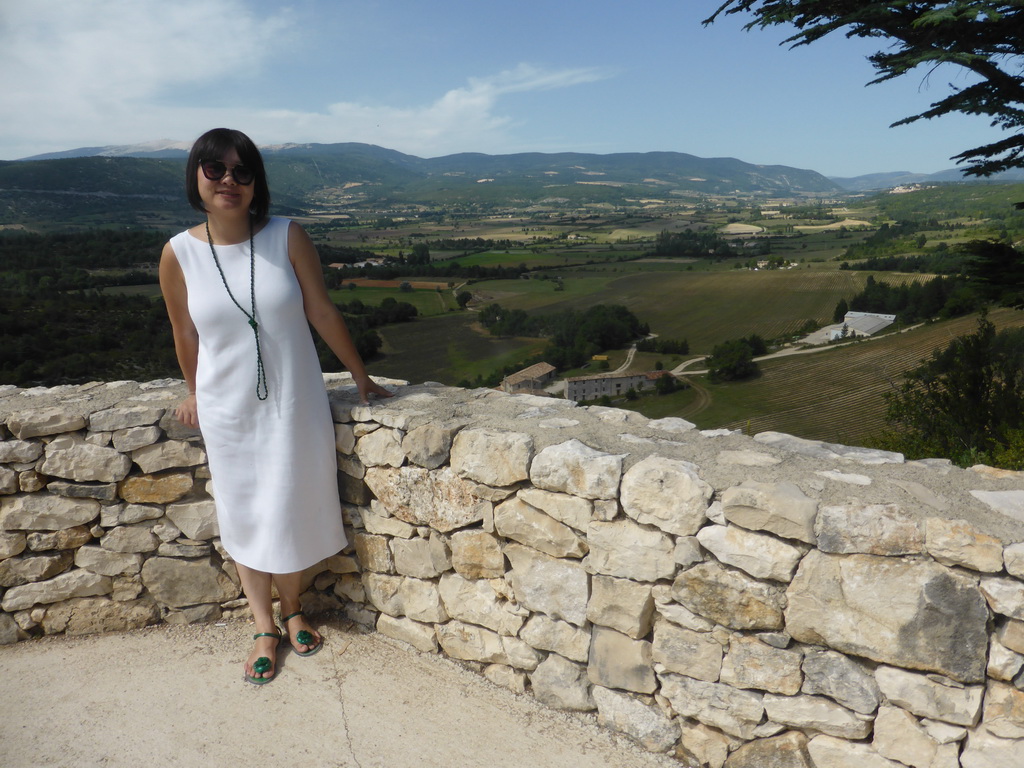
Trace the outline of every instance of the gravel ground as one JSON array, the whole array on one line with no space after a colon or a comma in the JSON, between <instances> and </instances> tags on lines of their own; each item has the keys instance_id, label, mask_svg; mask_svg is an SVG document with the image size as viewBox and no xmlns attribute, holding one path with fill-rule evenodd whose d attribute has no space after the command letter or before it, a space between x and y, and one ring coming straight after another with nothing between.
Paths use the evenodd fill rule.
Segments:
<instances>
[{"instance_id":1,"label":"gravel ground","mask_svg":"<svg viewBox=\"0 0 1024 768\"><path fill-rule=\"evenodd\" d=\"M0 763L6 768L45 766L103 767L284 765L305 768L417 768L421 766L487 766L491 768L678 768L680 763L664 755L653 755L596 724L596 717L548 710L529 696L512 694L453 661L417 651L333 617L316 624L328 640L323 652L305 659L281 649L278 678L260 688L243 682L242 669L253 629L242 620L213 625L164 626L120 634L48 638L0 647Z\"/></svg>"}]
</instances>

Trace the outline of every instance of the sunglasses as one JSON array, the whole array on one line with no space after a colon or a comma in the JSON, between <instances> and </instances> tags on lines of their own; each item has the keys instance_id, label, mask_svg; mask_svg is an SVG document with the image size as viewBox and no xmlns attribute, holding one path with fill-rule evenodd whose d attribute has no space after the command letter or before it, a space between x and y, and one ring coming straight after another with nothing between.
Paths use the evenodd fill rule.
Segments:
<instances>
[{"instance_id":1,"label":"sunglasses","mask_svg":"<svg viewBox=\"0 0 1024 768\"><path fill-rule=\"evenodd\" d=\"M219 181L229 172L236 183L244 186L253 183L255 176L255 171L244 165L238 164L230 168L224 163L218 160L200 160L200 166L204 175L208 180L215 181Z\"/></svg>"}]
</instances>

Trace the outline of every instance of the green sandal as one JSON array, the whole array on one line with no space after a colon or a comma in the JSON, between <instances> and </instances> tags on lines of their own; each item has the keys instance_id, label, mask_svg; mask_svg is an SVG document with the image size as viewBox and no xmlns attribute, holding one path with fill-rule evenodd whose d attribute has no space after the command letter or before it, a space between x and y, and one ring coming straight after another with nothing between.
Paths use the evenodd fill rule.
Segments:
<instances>
[{"instance_id":1,"label":"green sandal","mask_svg":"<svg viewBox=\"0 0 1024 768\"><path fill-rule=\"evenodd\" d=\"M256 659L252 666L254 674L262 674L268 672L275 666L267 656L261 656ZM271 682L276 676L276 667L274 673L269 677L255 677L246 673L245 676L246 681L255 685L262 685ZM253 639L255 640L261 637L269 637L276 638L280 644L283 638L281 632L275 633L258 633L253 635Z\"/></svg>"},{"instance_id":2,"label":"green sandal","mask_svg":"<svg viewBox=\"0 0 1024 768\"><path fill-rule=\"evenodd\" d=\"M316 654L323 646L324 642L322 638L315 646L311 646L315 640L314 635L306 630L300 630L295 637L295 642L302 645L305 645L310 649L304 652L299 651L293 647L293 651L300 656L306 657ZM301 610L281 619L285 627L285 632L287 635L287 622L291 619L304 614Z\"/></svg>"}]
</instances>

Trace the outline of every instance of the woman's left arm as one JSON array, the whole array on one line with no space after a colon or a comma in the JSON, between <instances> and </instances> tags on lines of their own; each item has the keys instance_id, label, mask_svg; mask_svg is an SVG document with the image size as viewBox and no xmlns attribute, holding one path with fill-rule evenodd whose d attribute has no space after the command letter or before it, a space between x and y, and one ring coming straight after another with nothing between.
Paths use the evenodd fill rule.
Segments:
<instances>
[{"instance_id":1,"label":"woman's left arm","mask_svg":"<svg viewBox=\"0 0 1024 768\"><path fill-rule=\"evenodd\" d=\"M329 347L353 376L363 402L368 402L368 395L372 393L382 397L391 397L392 393L371 381L340 312L330 299L324 282L322 268L314 245L306 232L295 222L289 224L288 243L289 258L295 271L302 294L304 312L308 320Z\"/></svg>"}]
</instances>

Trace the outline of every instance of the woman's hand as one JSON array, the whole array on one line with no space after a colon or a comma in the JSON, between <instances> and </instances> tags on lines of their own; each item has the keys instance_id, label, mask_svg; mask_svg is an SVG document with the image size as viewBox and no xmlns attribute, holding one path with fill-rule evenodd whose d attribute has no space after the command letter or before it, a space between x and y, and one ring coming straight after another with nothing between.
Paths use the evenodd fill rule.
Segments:
<instances>
[{"instance_id":1,"label":"woman's hand","mask_svg":"<svg viewBox=\"0 0 1024 768\"><path fill-rule=\"evenodd\" d=\"M369 376L354 379L360 395L360 403L364 405L369 405L369 396L373 394L380 398L384 398L393 397L393 393L372 381Z\"/></svg>"},{"instance_id":2,"label":"woman's hand","mask_svg":"<svg viewBox=\"0 0 1024 768\"><path fill-rule=\"evenodd\" d=\"M178 405L175 411L175 416L183 425L193 428L198 428L199 424L197 410L196 397L195 393L190 393L182 403Z\"/></svg>"}]
</instances>

